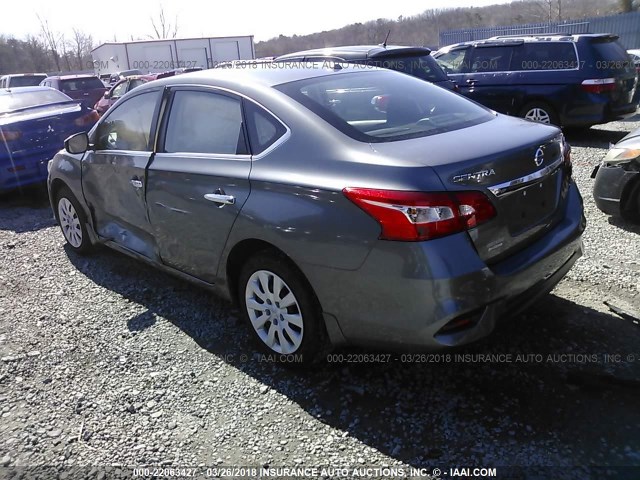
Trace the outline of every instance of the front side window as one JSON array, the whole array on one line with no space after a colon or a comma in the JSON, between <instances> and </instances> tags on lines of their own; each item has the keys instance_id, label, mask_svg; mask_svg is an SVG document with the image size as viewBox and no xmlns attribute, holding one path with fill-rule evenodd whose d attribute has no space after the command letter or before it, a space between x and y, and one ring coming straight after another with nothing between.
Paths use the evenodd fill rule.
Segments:
<instances>
[{"instance_id":1,"label":"front side window","mask_svg":"<svg viewBox=\"0 0 640 480\"><path fill-rule=\"evenodd\" d=\"M160 94L157 90L132 97L124 101L111 111L107 115L98 125L95 135L96 150L116 150L151 151L151 128L154 119L155 111Z\"/></svg>"},{"instance_id":2,"label":"front side window","mask_svg":"<svg viewBox=\"0 0 640 480\"><path fill-rule=\"evenodd\" d=\"M485 122L494 118L489 110L453 93L412 76L381 70L382 71L351 72L302 80L280 85L275 87L303 105L339 130L355 139L368 142L385 142L426 136L459 129Z\"/></svg>"},{"instance_id":3,"label":"front side window","mask_svg":"<svg viewBox=\"0 0 640 480\"><path fill-rule=\"evenodd\" d=\"M242 110L241 103L239 99L215 93L200 91L179 90L175 92L167 125L164 150L168 153L184 152L233 155L247 153L243 124Z\"/></svg>"},{"instance_id":4,"label":"front side window","mask_svg":"<svg viewBox=\"0 0 640 480\"><path fill-rule=\"evenodd\" d=\"M439 55L436 60L442 68L447 74L455 74L464 72L466 66L464 61L467 49L460 49L456 50L453 50L443 54Z\"/></svg>"}]
</instances>

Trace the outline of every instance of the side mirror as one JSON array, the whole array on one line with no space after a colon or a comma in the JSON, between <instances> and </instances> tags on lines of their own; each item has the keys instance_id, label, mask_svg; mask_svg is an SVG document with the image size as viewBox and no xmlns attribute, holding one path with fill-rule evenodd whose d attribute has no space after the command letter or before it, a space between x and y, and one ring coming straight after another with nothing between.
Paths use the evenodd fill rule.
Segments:
<instances>
[{"instance_id":1,"label":"side mirror","mask_svg":"<svg viewBox=\"0 0 640 480\"><path fill-rule=\"evenodd\" d=\"M72 135L65 140L64 145L66 151L71 154L80 154L85 153L88 149L89 145L89 141L87 133L83 132Z\"/></svg>"},{"instance_id":2,"label":"side mirror","mask_svg":"<svg viewBox=\"0 0 640 480\"><path fill-rule=\"evenodd\" d=\"M104 96L105 99L109 99L110 97L110 91L105 91Z\"/></svg>"}]
</instances>

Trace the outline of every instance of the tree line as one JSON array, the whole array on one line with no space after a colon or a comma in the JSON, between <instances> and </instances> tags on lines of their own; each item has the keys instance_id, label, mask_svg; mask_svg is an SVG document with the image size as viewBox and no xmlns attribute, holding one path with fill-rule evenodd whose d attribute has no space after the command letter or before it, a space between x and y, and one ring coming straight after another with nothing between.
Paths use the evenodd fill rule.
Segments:
<instances>
[{"instance_id":1,"label":"tree line","mask_svg":"<svg viewBox=\"0 0 640 480\"><path fill-rule=\"evenodd\" d=\"M379 19L363 23L351 24L338 29L305 35L281 36L255 43L257 57L274 56L300 50L354 44L378 44L383 42L390 31L389 43L396 44L438 46L440 32L457 29L528 23L534 23L608 15L636 10L640 7L640 0L515 0L507 7L500 5L446 9L429 9L418 15L393 19ZM46 19L39 17L40 31L21 39L0 34L0 74L28 72L63 72L92 70L91 50L96 46L91 34L75 28L68 32L59 32L50 27ZM176 38L178 31L178 18L171 24L161 5L158 18L151 17L152 33L146 38Z\"/></svg>"},{"instance_id":2,"label":"tree line","mask_svg":"<svg viewBox=\"0 0 640 480\"><path fill-rule=\"evenodd\" d=\"M444 9L429 9L418 15L407 17L400 16L396 19L379 19L363 23L351 24L338 29L305 35L281 36L256 43L256 56L261 57L275 56L295 51L344 45L367 44L379 44L383 42L390 31L388 44L416 45L438 47L440 32L459 29L557 21L609 15L637 10L640 5L640 0L515 0L509 5L493 5L482 7L475 7Z\"/></svg>"}]
</instances>

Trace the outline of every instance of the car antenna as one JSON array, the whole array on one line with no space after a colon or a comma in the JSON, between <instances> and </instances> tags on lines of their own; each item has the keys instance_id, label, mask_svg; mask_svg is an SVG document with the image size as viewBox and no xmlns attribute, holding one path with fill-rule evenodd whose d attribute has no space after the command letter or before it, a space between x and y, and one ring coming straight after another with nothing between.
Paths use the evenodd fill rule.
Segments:
<instances>
[{"instance_id":1,"label":"car antenna","mask_svg":"<svg viewBox=\"0 0 640 480\"><path fill-rule=\"evenodd\" d=\"M385 49L387 46L387 42L389 38L391 31L391 29L390 28L382 45Z\"/></svg>"}]
</instances>

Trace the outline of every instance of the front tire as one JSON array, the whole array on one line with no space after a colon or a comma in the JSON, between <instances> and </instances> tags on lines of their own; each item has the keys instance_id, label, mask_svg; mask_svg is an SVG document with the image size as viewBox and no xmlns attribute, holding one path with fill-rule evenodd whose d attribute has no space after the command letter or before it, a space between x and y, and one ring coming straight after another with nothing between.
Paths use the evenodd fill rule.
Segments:
<instances>
[{"instance_id":1,"label":"front tire","mask_svg":"<svg viewBox=\"0 0 640 480\"><path fill-rule=\"evenodd\" d=\"M86 229L86 218L83 211L75 197L68 187L62 187L58 192L56 196L56 211L59 224L66 241L70 248L76 252L81 254L89 252L92 248L88 233Z\"/></svg>"},{"instance_id":2,"label":"front tire","mask_svg":"<svg viewBox=\"0 0 640 480\"><path fill-rule=\"evenodd\" d=\"M238 294L241 312L261 350L281 361L291 363L311 364L319 362L327 350L328 342L320 307L311 287L301 273L284 256L269 252L262 252L250 258L243 266L239 277Z\"/></svg>"}]
</instances>

